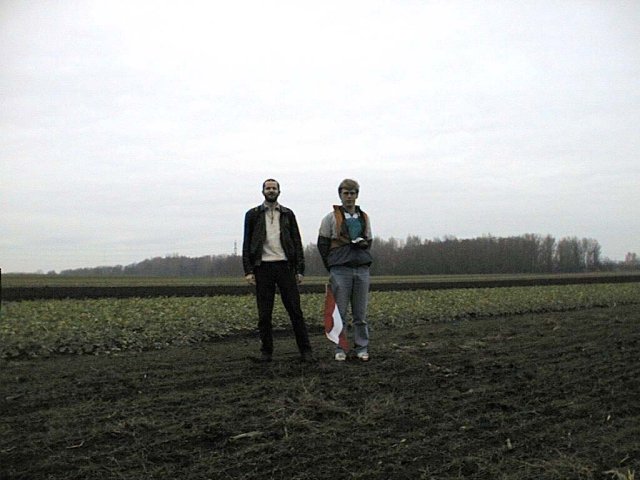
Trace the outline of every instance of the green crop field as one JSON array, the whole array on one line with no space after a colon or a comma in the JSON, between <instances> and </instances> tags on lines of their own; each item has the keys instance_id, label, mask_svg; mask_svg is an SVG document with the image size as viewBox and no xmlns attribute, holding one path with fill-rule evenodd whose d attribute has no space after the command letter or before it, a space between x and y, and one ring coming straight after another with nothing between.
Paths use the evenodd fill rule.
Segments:
<instances>
[{"instance_id":1,"label":"green crop field","mask_svg":"<svg viewBox=\"0 0 640 480\"><path fill-rule=\"evenodd\" d=\"M257 317L254 297L250 295L238 296L191 297L183 298L69 300L16 302L4 304L0 326L0 358L46 356L59 353L81 353L101 354L130 350L138 351L164 348L171 345L188 345L203 342L237 333L253 331L257 322ZM560 311L611 305L635 303L640 301L640 283L626 284L608 284L502 288L498 289L464 289L432 291L372 292L369 313L371 328L412 325L423 322L444 321L463 318L550 311ZM306 294L301 296L303 309L311 327L321 328L323 294ZM274 322L276 328L285 328L289 322L280 303L276 303Z\"/></svg>"}]
</instances>

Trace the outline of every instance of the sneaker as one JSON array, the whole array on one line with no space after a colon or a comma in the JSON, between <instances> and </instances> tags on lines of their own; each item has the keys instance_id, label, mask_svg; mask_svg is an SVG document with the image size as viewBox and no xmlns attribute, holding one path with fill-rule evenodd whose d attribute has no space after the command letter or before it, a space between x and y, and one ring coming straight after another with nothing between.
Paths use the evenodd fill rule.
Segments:
<instances>
[{"instance_id":1,"label":"sneaker","mask_svg":"<svg viewBox=\"0 0 640 480\"><path fill-rule=\"evenodd\" d=\"M346 361L347 356L345 352L337 352L334 357L336 361L341 361L339 362Z\"/></svg>"},{"instance_id":2,"label":"sneaker","mask_svg":"<svg viewBox=\"0 0 640 480\"><path fill-rule=\"evenodd\" d=\"M369 360L369 356L368 352L360 352L357 354L357 358L360 360L364 362L368 362Z\"/></svg>"}]
</instances>

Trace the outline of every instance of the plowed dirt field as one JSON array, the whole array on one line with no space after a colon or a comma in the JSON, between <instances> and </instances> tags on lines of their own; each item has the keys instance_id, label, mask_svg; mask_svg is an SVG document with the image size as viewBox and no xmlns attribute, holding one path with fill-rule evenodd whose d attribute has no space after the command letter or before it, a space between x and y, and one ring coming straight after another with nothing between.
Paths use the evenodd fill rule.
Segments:
<instances>
[{"instance_id":1,"label":"plowed dirt field","mask_svg":"<svg viewBox=\"0 0 640 480\"><path fill-rule=\"evenodd\" d=\"M331 345L318 330L312 339L317 360L309 364L299 363L292 336L284 334L277 337L274 362L260 365L250 359L259 352L256 336L241 336L196 346L110 356L68 356L0 362L0 480L68 479L368 479L630 479L640 475L640 305L559 313L537 314L425 324L402 330L380 329L372 332L371 362L333 362Z\"/></svg>"}]
</instances>

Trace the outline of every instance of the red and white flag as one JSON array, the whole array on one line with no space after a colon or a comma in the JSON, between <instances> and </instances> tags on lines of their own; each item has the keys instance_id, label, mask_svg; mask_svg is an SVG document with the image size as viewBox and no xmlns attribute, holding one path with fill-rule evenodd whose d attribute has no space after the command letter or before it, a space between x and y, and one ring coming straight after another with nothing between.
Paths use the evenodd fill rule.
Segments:
<instances>
[{"instance_id":1,"label":"red and white flag","mask_svg":"<svg viewBox=\"0 0 640 480\"><path fill-rule=\"evenodd\" d=\"M325 285L325 299L324 320L325 334L327 338L341 347L346 353L349 349L348 342L345 334L343 321L338 308L330 285Z\"/></svg>"}]
</instances>

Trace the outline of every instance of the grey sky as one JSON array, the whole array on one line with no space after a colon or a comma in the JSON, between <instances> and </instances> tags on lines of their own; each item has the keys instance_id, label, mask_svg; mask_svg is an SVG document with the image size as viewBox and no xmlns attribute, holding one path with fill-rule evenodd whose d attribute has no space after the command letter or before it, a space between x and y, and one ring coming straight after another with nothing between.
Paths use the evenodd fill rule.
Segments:
<instances>
[{"instance_id":1,"label":"grey sky","mask_svg":"<svg viewBox=\"0 0 640 480\"><path fill-rule=\"evenodd\" d=\"M361 183L360 203L371 215L374 234L381 237L507 236L533 233L596 238L605 256L618 260L628 251L640 252L639 188L640 164L640 4L636 1L325 1L226 2L32 1L6 0L0 4L0 266L3 271L33 271L131 263L172 253L191 256L233 253L234 241L241 247L243 212L261 201L260 184L267 177L276 177L282 184L281 202L296 211L305 244L316 240L320 219L338 201L336 188L341 179L352 176Z\"/></svg>"}]
</instances>

